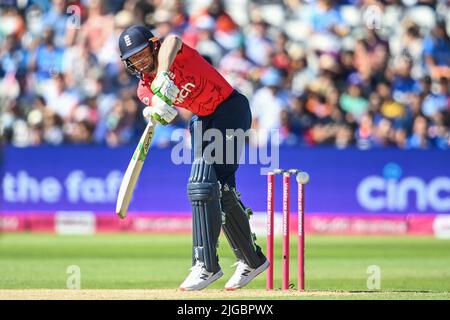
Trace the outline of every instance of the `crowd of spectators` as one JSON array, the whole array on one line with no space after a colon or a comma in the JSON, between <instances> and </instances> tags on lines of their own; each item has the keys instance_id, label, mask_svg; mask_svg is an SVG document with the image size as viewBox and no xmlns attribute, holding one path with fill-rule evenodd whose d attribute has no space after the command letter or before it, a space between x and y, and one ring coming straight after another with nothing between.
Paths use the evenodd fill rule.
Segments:
<instances>
[{"instance_id":1,"label":"crowd of spectators","mask_svg":"<svg viewBox=\"0 0 450 320\"><path fill-rule=\"evenodd\" d=\"M253 127L261 132L250 143L275 143L273 132L279 132L279 143L286 145L309 146L328 145L344 148L354 146L362 149L393 147L408 149L429 148L448 149L450 145L450 41L448 24L450 13L448 1L384 0L325 0L245 1L121 0L27 0L1 0L0 6L0 131L3 143L19 146L74 144L105 144L112 146L136 143L145 125L141 112L143 106L136 96L137 78L127 73L118 53L117 40L120 33L131 24L143 24L151 27L156 35L162 38L171 33L179 35L185 43L197 49L235 87L249 98L253 116ZM186 129L191 115L187 110L179 109L179 115L173 124L158 128L154 143L162 147L170 144L173 130Z\"/></svg>"}]
</instances>

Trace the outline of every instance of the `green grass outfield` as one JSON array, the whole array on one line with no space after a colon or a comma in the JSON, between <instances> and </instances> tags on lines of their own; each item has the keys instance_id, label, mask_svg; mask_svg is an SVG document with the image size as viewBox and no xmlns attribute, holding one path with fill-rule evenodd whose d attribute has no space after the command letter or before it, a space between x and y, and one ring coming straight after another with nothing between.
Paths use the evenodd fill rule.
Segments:
<instances>
[{"instance_id":1,"label":"green grass outfield","mask_svg":"<svg viewBox=\"0 0 450 320\"><path fill-rule=\"evenodd\" d=\"M148 299L159 298L181 299L185 298L264 299L270 297L280 299L450 299L450 240L439 240L429 237L364 237L308 236L306 243L306 293L300 295L294 290L287 293L279 291L265 292L265 274L261 275L245 288L236 292L226 292L222 288L235 269L230 266L235 262L232 253L225 239L221 235L219 251L224 276L207 289L196 295L177 291L178 286L187 274L190 263L191 239L190 235L118 234L103 234L91 236L62 236L43 234L1 234L0 239L0 297L29 294L33 297L45 298L53 292L56 298L68 292L57 290L21 290L26 289L66 289L67 268L73 264L81 269L81 289L78 294L89 293L86 298L116 298L106 294L114 292L118 294L117 298ZM379 266L381 273L381 291L371 291L367 289L368 268L372 265ZM281 241L277 241L275 273L275 287L281 287ZM291 282L296 286L296 240L291 241ZM128 289L124 290L88 290L84 289ZM265 238L258 242L265 247ZM3 289L17 289L10 292Z\"/></svg>"}]
</instances>

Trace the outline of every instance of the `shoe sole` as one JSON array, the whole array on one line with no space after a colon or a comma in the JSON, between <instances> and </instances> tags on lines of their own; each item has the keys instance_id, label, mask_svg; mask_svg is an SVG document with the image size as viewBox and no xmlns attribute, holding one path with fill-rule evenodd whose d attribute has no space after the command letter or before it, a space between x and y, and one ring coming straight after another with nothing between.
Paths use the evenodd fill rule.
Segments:
<instances>
[{"instance_id":1,"label":"shoe sole","mask_svg":"<svg viewBox=\"0 0 450 320\"><path fill-rule=\"evenodd\" d=\"M222 270L219 270L216 274L212 275L209 279L203 282L199 285L192 287L180 287L179 290L182 291L196 291L204 289L212 283L217 280L223 276L223 274Z\"/></svg>"},{"instance_id":2,"label":"shoe sole","mask_svg":"<svg viewBox=\"0 0 450 320\"><path fill-rule=\"evenodd\" d=\"M246 281L239 286L229 287L225 287L225 290L229 291L233 291L241 288L245 286L246 285L257 276L267 269L269 266L269 262L267 259L263 264L252 272L248 277Z\"/></svg>"}]
</instances>

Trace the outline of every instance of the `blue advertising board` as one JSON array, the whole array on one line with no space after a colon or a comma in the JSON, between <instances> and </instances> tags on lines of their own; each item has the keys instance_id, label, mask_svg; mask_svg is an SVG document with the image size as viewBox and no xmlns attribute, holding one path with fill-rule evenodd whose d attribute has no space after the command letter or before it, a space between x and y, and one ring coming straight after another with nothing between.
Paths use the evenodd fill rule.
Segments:
<instances>
[{"instance_id":1,"label":"blue advertising board","mask_svg":"<svg viewBox=\"0 0 450 320\"><path fill-rule=\"evenodd\" d=\"M362 151L350 149L340 150L329 148L286 148L279 149L279 162L275 165L284 168L296 168L307 171L310 175L310 182L306 189L306 211L316 213L359 214L450 213L450 152L437 150L410 150L382 149ZM65 146L67 147L5 148L2 171L1 210L7 212L42 212L66 210L85 210L97 212L113 212L120 183L133 151L132 147L111 148L95 146ZM186 185L190 170L190 164L174 164L172 160L172 149L151 148L140 177L129 210L150 213L190 213L190 207L186 194ZM260 172L268 164L254 164L242 164L237 174L237 190L241 192L244 203L255 211L264 211L266 207L266 176ZM277 177L276 185L277 209L281 206L281 178Z\"/></svg>"}]
</instances>

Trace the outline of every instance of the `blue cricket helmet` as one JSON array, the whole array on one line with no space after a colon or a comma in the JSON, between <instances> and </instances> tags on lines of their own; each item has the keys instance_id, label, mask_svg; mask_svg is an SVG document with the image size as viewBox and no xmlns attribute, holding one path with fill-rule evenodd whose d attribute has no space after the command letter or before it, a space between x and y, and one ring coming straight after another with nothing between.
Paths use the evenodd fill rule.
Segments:
<instances>
[{"instance_id":1,"label":"blue cricket helmet","mask_svg":"<svg viewBox=\"0 0 450 320\"><path fill-rule=\"evenodd\" d=\"M119 37L119 47L121 60L124 61L128 69L134 74L140 74L134 67L128 59L133 55L141 51L149 46L153 54L159 48L160 42L159 38L155 36L147 27L140 25L134 25L124 30Z\"/></svg>"}]
</instances>

